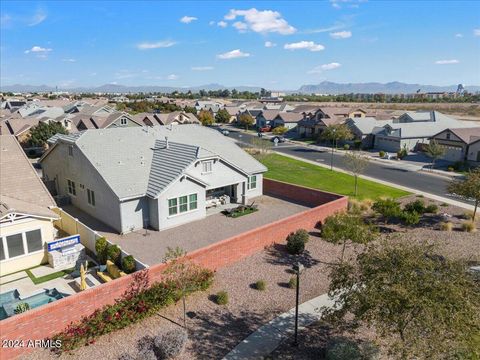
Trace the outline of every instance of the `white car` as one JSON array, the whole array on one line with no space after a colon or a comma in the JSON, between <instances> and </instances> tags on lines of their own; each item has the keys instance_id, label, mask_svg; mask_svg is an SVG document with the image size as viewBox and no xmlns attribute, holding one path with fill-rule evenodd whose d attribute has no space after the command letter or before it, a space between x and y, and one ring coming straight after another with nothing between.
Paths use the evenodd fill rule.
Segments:
<instances>
[{"instance_id":1,"label":"white car","mask_svg":"<svg viewBox=\"0 0 480 360\"><path fill-rule=\"evenodd\" d=\"M229 135L229 131L225 129L221 130L221 132L224 136L228 136Z\"/></svg>"}]
</instances>

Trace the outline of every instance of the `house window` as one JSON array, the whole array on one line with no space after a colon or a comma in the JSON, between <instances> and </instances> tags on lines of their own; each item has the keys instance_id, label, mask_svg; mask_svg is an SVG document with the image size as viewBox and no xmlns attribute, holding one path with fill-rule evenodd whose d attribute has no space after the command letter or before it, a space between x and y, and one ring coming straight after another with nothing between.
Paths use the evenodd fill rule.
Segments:
<instances>
[{"instance_id":1,"label":"house window","mask_svg":"<svg viewBox=\"0 0 480 360\"><path fill-rule=\"evenodd\" d=\"M91 206L95 206L95 195L94 191L93 191L89 189L87 189L87 198L88 202Z\"/></svg>"},{"instance_id":2,"label":"house window","mask_svg":"<svg viewBox=\"0 0 480 360\"><path fill-rule=\"evenodd\" d=\"M3 244L3 242L1 238L0 239L0 260L4 260L6 258L5 255Z\"/></svg>"},{"instance_id":3,"label":"house window","mask_svg":"<svg viewBox=\"0 0 480 360\"><path fill-rule=\"evenodd\" d=\"M74 146L70 145L68 147L68 155L72 157L73 157L73 147Z\"/></svg>"},{"instance_id":4,"label":"house window","mask_svg":"<svg viewBox=\"0 0 480 360\"><path fill-rule=\"evenodd\" d=\"M211 173L212 171L212 161L203 161L202 164L202 173Z\"/></svg>"},{"instance_id":5,"label":"house window","mask_svg":"<svg viewBox=\"0 0 480 360\"><path fill-rule=\"evenodd\" d=\"M189 211L196 210L198 207L197 198L197 194L192 194L188 195L181 196L177 198L173 198L168 200L169 216L175 215L180 213L184 213Z\"/></svg>"},{"instance_id":6,"label":"house window","mask_svg":"<svg viewBox=\"0 0 480 360\"><path fill-rule=\"evenodd\" d=\"M189 210L192 210L197 209L197 194L193 194L189 195Z\"/></svg>"},{"instance_id":7,"label":"house window","mask_svg":"<svg viewBox=\"0 0 480 360\"><path fill-rule=\"evenodd\" d=\"M176 215L178 211L177 208L177 198L173 198L168 200L169 212L169 216Z\"/></svg>"},{"instance_id":8,"label":"house window","mask_svg":"<svg viewBox=\"0 0 480 360\"><path fill-rule=\"evenodd\" d=\"M34 231L30 231L26 232L26 239L28 251L29 253L37 251L42 250L43 246L42 238L41 234L41 230L32 230Z\"/></svg>"},{"instance_id":9,"label":"house window","mask_svg":"<svg viewBox=\"0 0 480 360\"><path fill-rule=\"evenodd\" d=\"M256 189L257 185L257 179L256 175L254 175L249 177L248 187L249 191L251 189Z\"/></svg>"},{"instance_id":10,"label":"house window","mask_svg":"<svg viewBox=\"0 0 480 360\"><path fill-rule=\"evenodd\" d=\"M7 246L8 250L9 258L11 258L19 256L24 254L25 252L23 242L23 237L21 233L19 234L12 235L6 237Z\"/></svg>"},{"instance_id":11,"label":"house window","mask_svg":"<svg viewBox=\"0 0 480 360\"><path fill-rule=\"evenodd\" d=\"M72 181L68 179L67 181L68 187L68 193L71 195L76 196L76 191L75 182Z\"/></svg>"},{"instance_id":12,"label":"house window","mask_svg":"<svg viewBox=\"0 0 480 360\"><path fill-rule=\"evenodd\" d=\"M186 196L181 196L179 199L179 212L182 213L188 211L188 197Z\"/></svg>"},{"instance_id":13,"label":"house window","mask_svg":"<svg viewBox=\"0 0 480 360\"><path fill-rule=\"evenodd\" d=\"M127 118L122 118L120 119L120 123L122 126L126 126L128 123L128 122Z\"/></svg>"},{"instance_id":14,"label":"house window","mask_svg":"<svg viewBox=\"0 0 480 360\"><path fill-rule=\"evenodd\" d=\"M449 140L450 140L451 134L450 133L446 133L446 139Z\"/></svg>"}]
</instances>

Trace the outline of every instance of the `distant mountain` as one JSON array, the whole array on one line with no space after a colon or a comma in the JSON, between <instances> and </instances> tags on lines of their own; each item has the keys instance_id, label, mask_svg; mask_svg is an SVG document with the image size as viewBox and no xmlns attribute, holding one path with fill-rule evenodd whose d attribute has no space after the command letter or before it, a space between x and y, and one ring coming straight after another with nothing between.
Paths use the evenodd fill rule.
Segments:
<instances>
[{"instance_id":1,"label":"distant mountain","mask_svg":"<svg viewBox=\"0 0 480 360\"><path fill-rule=\"evenodd\" d=\"M184 92L190 91L195 92L202 90L210 91L227 89L231 90L235 89L239 91L243 91L260 92L260 87L247 86L227 87L220 84L213 83L204 85L191 87L174 87L153 85L139 86L129 86L117 84L106 84L95 87L88 87L66 88L56 87L45 85L24 85L20 84L10 85L5 85L0 87L0 91L7 92L44 92L67 91L72 93L87 92L112 93L124 93L153 92L170 93L175 91Z\"/></svg>"},{"instance_id":2,"label":"distant mountain","mask_svg":"<svg viewBox=\"0 0 480 360\"><path fill-rule=\"evenodd\" d=\"M388 94L415 93L420 89L421 92L447 92L456 91L458 85L440 86L416 84L411 84L399 82L380 83L376 82L362 83L339 83L324 81L315 85L304 85L299 88L298 92L308 94L333 94L366 93L383 93ZM465 86L466 90L472 92L480 91L480 86Z\"/></svg>"}]
</instances>

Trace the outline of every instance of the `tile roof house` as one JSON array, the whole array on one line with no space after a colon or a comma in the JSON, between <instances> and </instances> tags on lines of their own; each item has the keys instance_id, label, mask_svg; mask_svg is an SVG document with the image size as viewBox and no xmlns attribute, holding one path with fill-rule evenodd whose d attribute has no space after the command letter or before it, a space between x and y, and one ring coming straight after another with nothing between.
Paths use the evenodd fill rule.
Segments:
<instances>
[{"instance_id":1,"label":"tile roof house","mask_svg":"<svg viewBox=\"0 0 480 360\"><path fill-rule=\"evenodd\" d=\"M280 112L277 110L263 110L257 115L256 120L256 124L257 128L261 128L267 126L273 126L273 121L277 116Z\"/></svg>"},{"instance_id":2,"label":"tile roof house","mask_svg":"<svg viewBox=\"0 0 480 360\"><path fill-rule=\"evenodd\" d=\"M46 242L52 241L55 237L56 232L52 221L58 219L58 215L49 208L56 206L54 200L37 174L15 137L10 135L1 135L0 140L0 223L1 227L0 238L0 265L3 275L35 266L47 261L46 254L44 247Z\"/></svg>"},{"instance_id":3,"label":"tile roof house","mask_svg":"<svg viewBox=\"0 0 480 360\"><path fill-rule=\"evenodd\" d=\"M68 136L58 135L50 141L54 143L41 159L44 176L47 180L55 180L57 193L70 196L73 205L122 233L148 227L161 230L205 217L209 206L223 199L227 202L246 203L249 199L262 194L262 175L266 168L218 131L198 125L187 124L180 126L166 126L113 128L100 130L87 130L82 133Z\"/></svg>"},{"instance_id":4,"label":"tile roof house","mask_svg":"<svg viewBox=\"0 0 480 360\"><path fill-rule=\"evenodd\" d=\"M273 127L277 127L281 126L286 127L290 130L291 130L297 127L297 125L304 117L303 113L289 112L279 112L277 116L273 119L272 124L273 122Z\"/></svg>"},{"instance_id":5,"label":"tile roof house","mask_svg":"<svg viewBox=\"0 0 480 360\"><path fill-rule=\"evenodd\" d=\"M194 114L181 111L177 111L169 113L140 113L133 116L133 117L137 122L147 126L165 125L192 124L202 124Z\"/></svg>"},{"instance_id":6,"label":"tile roof house","mask_svg":"<svg viewBox=\"0 0 480 360\"><path fill-rule=\"evenodd\" d=\"M480 126L476 127L458 128L448 128L432 136L430 142L434 141L443 147L444 153L441 158L445 160L454 162L461 161L468 161L472 163L480 163Z\"/></svg>"}]
</instances>

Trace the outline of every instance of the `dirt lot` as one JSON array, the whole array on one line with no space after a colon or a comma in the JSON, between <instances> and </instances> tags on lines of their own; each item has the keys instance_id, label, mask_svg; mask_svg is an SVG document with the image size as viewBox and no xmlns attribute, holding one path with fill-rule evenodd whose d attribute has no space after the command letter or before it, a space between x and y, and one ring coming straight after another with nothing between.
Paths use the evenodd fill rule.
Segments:
<instances>
[{"instance_id":1,"label":"dirt lot","mask_svg":"<svg viewBox=\"0 0 480 360\"><path fill-rule=\"evenodd\" d=\"M206 292L193 295L187 299L187 323L190 339L186 350L180 359L220 359L238 343L261 325L293 307L295 299L294 291L285 285L292 275L290 268L295 258L286 254L283 245L277 245L216 272L214 285ZM407 228L397 225L388 225L401 239L422 241L428 240L437 244L439 252L447 256L480 262L480 232L467 233L457 230L450 232L437 230L437 224L443 213L451 215L450 221L459 224L465 211L453 206L439 206L440 214L424 217L421 227ZM125 352L134 353L137 340L147 334L157 334L182 323L182 304L177 304L142 322L117 332L99 338L94 345L78 349L71 355L63 354L60 359L94 358L105 359L117 359L119 355ZM302 276L301 287L301 302L325 293L328 287L329 265L337 262L340 254L340 246L335 246L323 241L314 230L301 261L308 267ZM323 347L314 344L320 340L314 335L325 336L320 324L315 324L319 328L311 332L310 336L301 336L305 341L296 352L292 352L288 343L282 344L274 358L297 359L318 359ZM215 305L212 296L221 290L228 291L230 302L225 306ZM39 350L24 357L30 359L46 359L55 358L48 350ZM267 282L266 291L259 291L253 288L251 284L261 279ZM348 247L347 256L351 257L362 248ZM414 195L403 201L414 200Z\"/></svg>"}]
</instances>

